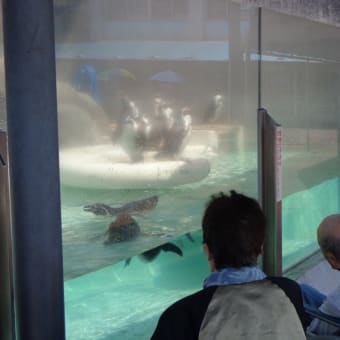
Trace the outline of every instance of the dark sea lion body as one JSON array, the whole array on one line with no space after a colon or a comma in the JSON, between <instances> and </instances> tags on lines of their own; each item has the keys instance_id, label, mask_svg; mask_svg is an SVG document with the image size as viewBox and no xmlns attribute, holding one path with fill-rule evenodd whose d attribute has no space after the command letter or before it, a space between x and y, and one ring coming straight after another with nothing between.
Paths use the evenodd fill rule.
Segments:
<instances>
[{"instance_id":1,"label":"dark sea lion body","mask_svg":"<svg viewBox=\"0 0 340 340\"><path fill-rule=\"evenodd\" d=\"M84 211L92 212L96 215L104 215L115 216L119 214L133 214L142 213L145 211L153 209L157 205L158 201L158 196L152 196L147 198L135 201L130 202L122 206L117 208L111 207L105 204L101 203L97 203L85 206Z\"/></svg>"},{"instance_id":2,"label":"dark sea lion body","mask_svg":"<svg viewBox=\"0 0 340 340\"><path fill-rule=\"evenodd\" d=\"M122 242L131 240L135 238L140 235L140 228L137 222L128 214L118 214L116 220L110 223L109 227L106 233L107 237L103 244L109 244Z\"/></svg>"}]
</instances>

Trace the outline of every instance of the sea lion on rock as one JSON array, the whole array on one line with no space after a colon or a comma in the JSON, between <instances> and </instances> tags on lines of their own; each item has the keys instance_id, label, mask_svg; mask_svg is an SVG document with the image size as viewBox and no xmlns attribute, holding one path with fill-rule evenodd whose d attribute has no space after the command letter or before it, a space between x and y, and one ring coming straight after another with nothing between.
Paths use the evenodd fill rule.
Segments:
<instances>
[{"instance_id":1,"label":"sea lion on rock","mask_svg":"<svg viewBox=\"0 0 340 340\"><path fill-rule=\"evenodd\" d=\"M225 98L221 94L217 94L215 95L214 95L205 113L204 112L203 121L205 123L214 123L220 119L225 109L224 107L225 103Z\"/></svg>"},{"instance_id":2,"label":"sea lion on rock","mask_svg":"<svg viewBox=\"0 0 340 340\"><path fill-rule=\"evenodd\" d=\"M112 139L114 144L119 144L123 149L129 157L132 163L143 161L144 159L143 153L145 148L146 142L147 134L150 128L148 119L140 113L139 109L136 104L128 99L125 99L125 107L124 111L119 119L115 130Z\"/></svg>"},{"instance_id":3,"label":"sea lion on rock","mask_svg":"<svg viewBox=\"0 0 340 340\"><path fill-rule=\"evenodd\" d=\"M170 121L171 123L167 129L164 133L164 141L162 147L156 158L174 158L180 155L186 146L188 142L192 129L192 120L189 107L185 107L180 110L177 110L172 113Z\"/></svg>"},{"instance_id":4,"label":"sea lion on rock","mask_svg":"<svg viewBox=\"0 0 340 340\"><path fill-rule=\"evenodd\" d=\"M144 123L141 119L140 121L132 117L128 117L122 126L122 130L118 142L133 163L143 161L144 159L143 152L144 150L145 140Z\"/></svg>"},{"instance_id":5,"label":"sea lion on rock","mask_svg":"<svg viewBox=\"0 0 340 340\"><path fill-rule=\"evenodd\" d=\"M159 151L162 147L166 133L169 129L172 124L173 109L161 98L158 97L154 99L154 111L147 115L147 127L145 130L145 134L146 138L145 142L145 150L154 150Z\"/></svg>"},{"instance_id":6,"label":"sea lion on rock","mask_svg":"<svg viewBox=\"0 0 340 340\"><path fill-rule=\"evenodd\" d=\"M153 209L157 205L158 201L158 196L152 196L147 198L127 203L121 207L115 208L102 203L97 203L89 205L84 206L84 211L91 212L97 215L106 215L115 216L122 213L131 214L135 214L142 213L145 211Z\"/></svg>"}]
</instances>

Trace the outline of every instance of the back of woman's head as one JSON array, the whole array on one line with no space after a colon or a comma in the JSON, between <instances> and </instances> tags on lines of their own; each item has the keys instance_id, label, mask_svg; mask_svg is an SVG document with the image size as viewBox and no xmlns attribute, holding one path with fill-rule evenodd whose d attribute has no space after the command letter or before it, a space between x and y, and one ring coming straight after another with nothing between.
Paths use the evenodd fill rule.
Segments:
<instances>
[{"instance_id":1,"label":"back of woman's head","mask_svg":"<svg viewBox=\"0 0 340 340\"><path fill-rule=\"evenodd\" d=\"M258 255L261 253L266 231L266 224L265 217L260 206L256 200L231 190L229 196L221 192L220 194L212 196L211 200L209 201L203 217L202 225L203 231L203 242L206 243L214 259L216 269L228 267L239 268L245 266L252 266L256 265Z\"/></svg>"}]
</instances>

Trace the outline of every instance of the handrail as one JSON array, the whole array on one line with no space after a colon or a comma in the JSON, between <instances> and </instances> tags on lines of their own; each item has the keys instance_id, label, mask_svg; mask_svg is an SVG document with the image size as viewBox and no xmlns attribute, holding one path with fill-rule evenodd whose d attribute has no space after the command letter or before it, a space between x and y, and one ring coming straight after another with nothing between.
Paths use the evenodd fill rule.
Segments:
<instances>
[{"instance_id":1,"label":"handrail","mask_svg":"<svg viewBox=\"0 0 340 340\"><path fill-rule=\"evenodd\" d=\"M311 316L338 328L340 328L340 318L329 315L315 308L308 306L305 305L304 307L307 314Z\"/></svg>"}]
</instances>

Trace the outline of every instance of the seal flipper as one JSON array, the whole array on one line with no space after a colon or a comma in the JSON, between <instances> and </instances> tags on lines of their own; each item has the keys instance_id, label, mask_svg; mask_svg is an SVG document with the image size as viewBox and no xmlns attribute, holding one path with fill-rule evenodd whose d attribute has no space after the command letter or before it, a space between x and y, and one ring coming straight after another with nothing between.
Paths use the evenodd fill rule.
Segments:
<instances>
[{"instance_id":1,"label":"seal flipper","mask_svg":"<svg viewBox=\"0 0 340 340\"><path fill-rule=\"evenodd\" d=\"M194 243L195 241L191 233L189 232L184 235L190 240L190 241Z\"/></svg>"},{"instance_id":2,"label":"seal flipper","mask_svg":"<svg viewBox=\"0 0 340 340\"><path fill-rule=\"evenodd\" d=\"M154 260L159 254L162 246L158 246L156 247L146 251L139 255L140 259L144 261L145 262L150 262Z\"/></svg>"},{"instance_id":3,"label":"seal flipper","mask_svg":"<svg viewBox=\"0 0 340 340\"><path fill-rule=\"evenodd\" d=\"M166 252L171 252L175 253L180 256L183 256L183 252L182 251L179 247L172 243L166 243L146 251L139 255L140 259L146 262L150 262L154 260L159 254L162 250Z\"/></svg>"},{"instance_id":4,"label":"seal flipper","mask_svg":"<svg viewBox=\"0 0 340 340\"><path fill-rule=\"evenodd\" d=\"M122 212L134 214L141 214L148 210L150 210L154 208L157 204L159 200L158 196L154 195L154 196L149 197L135 201L134 201L127 203L120 207L114 209L118 212Z\"/></svg>"},{"instance_id":5,"label":"seal flipper","mask_svg":"<svg viewBox=\"0 0 340 340\"><path fill-rule=\"evenodd\" d=\"M131 258L127 258L129 259L126 259L124 264L124 268L128 266L130 264L131 260Z\"/></svg>"},{"instance_id":6,"label":"seal flipper","mask_svg":"<svg viewBox=\"0 0 340 340\"><path fill-rule=\"evenodd\" d=\"M96 203L83 206L83 210L87 212L91 212L96 215L109 216L116 216L120 214L141 214L145 212L154 208L157 204L159 199L156 195L149 197L135 201L129 202L120 207L112 207L106 204L102 203Z\"/></svg>"},{"instance_id":7,"label":"seal flipper","mask_svg":"<svg viewBox=\"0 0 340 340\"><path fill-rule=\"evenodd\" d=\"M163 251L176 253L177 255L182 256L183 256L183 252L182 251L179 247L172 243L166 243L160 246Z\"/></svg>"},{"instance_id":8,"label":"seal flipper","mask_svg":"<svg viewBox=\"0 0 340 340\"><path fill-rule=\"evenodd\" d=\"M115 209L105 204L99 203L93 203L95 204L85 205L83 208L83 210L87 212L91 212L96 215L101 215L103 216L108 215L110 216L111 214L112 216L115 211Z\"/></svg>"}]
</instances>

